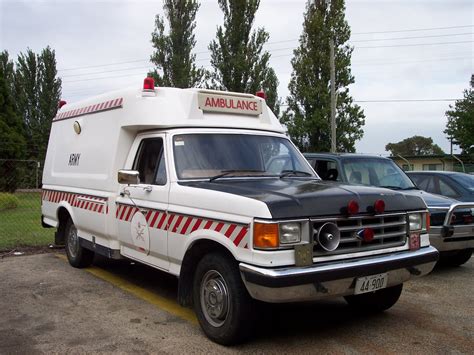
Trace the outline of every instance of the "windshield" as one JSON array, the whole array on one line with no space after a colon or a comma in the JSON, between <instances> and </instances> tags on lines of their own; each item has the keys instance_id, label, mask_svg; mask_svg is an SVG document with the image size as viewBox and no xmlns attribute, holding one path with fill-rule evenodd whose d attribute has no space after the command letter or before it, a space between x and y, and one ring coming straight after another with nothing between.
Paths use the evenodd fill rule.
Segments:
<instances>
[{"instance_id":1,"label":"windshield","mask_svg":"<svg viewBox=\"0 0 474 355\"><path fill-rule=\"evenodd\" d=\"M176 170L179 179L194 179L239 176L275 176L286 177L291 176L316 178L316 176L306 161L288 140L284 138L260 135L228 134L184 134L174 136L173 144Z\"/></svg>"},{"instance_id":2,"label":"windshield","mask_svg":"<svg viewBox=\"0 0 474 355\"><path fill-rule=\"evenodd\" d=\"M473 175L461 174L452 174L450 177L461 185L465 188L474 193L474 177Z\"/></svg>"},{"instance_id":3,"label":"windshield","mask_svg":"<svg viewBox=\"0 0 474 355\"><path fill-rule=\"evenodd\" d=\"M354 184L359 184L373 186L385 187L395 189L412 189L416 188L412 181L401 170L393 161L384 159L370 158L358 158L356 159L343 159L342 162L344 173L348 182Z\"/></svg>"}]
</instances>

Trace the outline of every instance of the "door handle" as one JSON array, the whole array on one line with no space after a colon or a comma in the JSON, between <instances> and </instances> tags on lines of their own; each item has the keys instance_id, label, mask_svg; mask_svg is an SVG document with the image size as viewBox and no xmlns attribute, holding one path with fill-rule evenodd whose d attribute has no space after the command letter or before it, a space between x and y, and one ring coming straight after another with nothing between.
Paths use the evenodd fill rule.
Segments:
<instances>
[{"instance_id":1,"label":"door handle","mask_svg":"<svg viewBox=\"0 0 474 355\"><path fill-rule=\"evenodd\" d=\"M148 185L148 186L143 187L143 190L147 192L151 192L153 190L152 186Z\"/></svg>"}]
</instances>

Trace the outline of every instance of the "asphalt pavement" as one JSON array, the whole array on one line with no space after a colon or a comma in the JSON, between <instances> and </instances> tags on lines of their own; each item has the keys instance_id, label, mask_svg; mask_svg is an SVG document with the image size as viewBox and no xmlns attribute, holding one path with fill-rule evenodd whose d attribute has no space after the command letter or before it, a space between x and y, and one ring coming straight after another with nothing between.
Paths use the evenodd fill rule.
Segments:
<instances>
[{"instance_id":1,"label":"asphalt pavement","mask_svg":"<svg viewBox=\"0 0 474 355\"><path fill-rule=\"evenodd\" d=\"M177 280L173 277L148 267L127 261L97 260L93 268L82 270L71 268L62 255L49 253L27 256L0 258L0 354L19 353L25 354L48 353L166 353L174 354L203 353L369 353L406 353L421 354L472 353L474 348L474 263L472 258L465 266L454 268L438 267L428 276L406 284L399 302L387 312L375 315L354 313L342 299L302 304L274 305L262 305L261 319L254 338L245 344L227 348L213 343L206 338L197 324L193 312L176 304Z\"/></svg>"}]
</instances>

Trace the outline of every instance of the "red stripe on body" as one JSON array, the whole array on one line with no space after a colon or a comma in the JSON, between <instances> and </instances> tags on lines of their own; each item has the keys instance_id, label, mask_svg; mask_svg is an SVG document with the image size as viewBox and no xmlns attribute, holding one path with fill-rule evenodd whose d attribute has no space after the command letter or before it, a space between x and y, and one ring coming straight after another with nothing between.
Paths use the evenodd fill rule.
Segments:
<instances>
[{"instance_id":1,"label":"red stripe on body","mask_svg":"<svg viewBox=\"0 0 474 355\"><path fill-rule=\"evenodd\" d=\"M213 222L214 221L208 220L204 227L202 228L204 229L208 229L212 226Z\"/></svg>"},{"instance_id":2,"label":"red stripe on body","mask_svg":"<svg viewBox=\"0 0 474 355\"><path fill-rule=\"evenodd\" d=\"M163 212L163 214L157 226L158 229L161 229L165 221L167 216L166 212Z\"/></svg>"},{"instance_id":3,"label":"red stripe on body","mask_svg":"<svg viewBox=\"0 0 474 355\"><path fill-rule=\"evenodd\" d=\"M123 205L122 206L122 211L120 215L120 218L118 219L122 220L125 219L123 218L126 211L128 207L129 206Z\"/></svg>"},{"instance_id":4,"label":"red stripe on body","mask_svg":"<svg viewBox=\"0 0 474 355\"><path fill-rule=\"evenodd\" d=\"M224 223L220 222L215 228L214 230L217 232L220 232L224 225Z\"/></svg>"},{"instance_id":5,"label":"red stripe on body","mask_svg":"<svg viewBox=\"0 0 474 355\"><path fill-rule=\"evenodd\" d=\"M168 230L169 226L170 227L173 220L175 216L176 215L171 215L173 214L169 215L169 217L167 223L165 227L165 230Z\"/></svg>"},{"instance_id":6,"label":"red stripe on body","mask_svg":"<svg viewBox=\"0 0 474 355\"><path fill-rule=\"evenodd\" d=\"M244 226L239 233L235 239L234 242L234 243L237 247L247 233L248 229L246 226Z\"/></svg>"},{"instance_id":7,"label":"red stripe on body","mask_svg":"<svg viewBox=\"0 0 474 355\"><path fill-rule=\"evenodd\" d=\"M202 219L197 219L197 220L194 225L190 233L191 233L197 230L203 221Z\"/></svg>"},{"instance_id":8,"label":"red stripe on body","mask_svg":"<svg viewBox=\"0 0 474 355\"><path fill-rule=\"evenodd\" d=\"M224 234L227 238L231 238L230 237L237 226L234 224L230 224L230 226L229 226Z\"/></svg>"},{"instance_id":9,"label":"red stripe on body","mask_svg":"<svg viewBox=\"0 0 474 355\"><path fill-rule=\"evenodd\" d=\"M188 228L193 219L192 217L187 217L187 219L182 229L181 230L180 234L181 234L185 235Z\"/></svg>"},{"instance_id":10,"label":"red stripe on body","mask_svg":"<svg viewBox=\"0 0 474 355\"><path fill-rule=\"evenodd\" d=\"M156 211L153 212L154 214L151 224L150 222L150 227L152 227L153 228L160 214L160 212Z\"/></svg>"},{"instance_id":11,"label":"red stripe on body","mask_svg":"<svg viewBox=\"0 0 474 355\"><path fill-rule=\"evenodd\" d=\"M177 220L172 231L174 233L176 233L177 230L183 218L183 217L184 216L180 215Z\"/></svg>"}]
</instances>

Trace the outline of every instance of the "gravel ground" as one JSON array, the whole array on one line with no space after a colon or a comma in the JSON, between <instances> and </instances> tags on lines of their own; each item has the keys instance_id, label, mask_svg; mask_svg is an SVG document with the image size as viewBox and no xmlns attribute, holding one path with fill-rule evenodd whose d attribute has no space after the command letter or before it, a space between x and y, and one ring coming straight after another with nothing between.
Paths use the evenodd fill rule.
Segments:
<instances>
[{"instance_id":1,"label":"gravel ground","mask_svg":"<svg viewBox=\"0 0 474 355\"><path fill-rule=\"evenodd\" d=\"M261 353L427 353L472 353L474 348L474 302L473 259L463 266L456 268L436 268L432 274L407 284L398 303L386 313L375 315L362 315L352 312L342 299L313 303L290 305L270 305L263 307L259 330L251 341L243 345L227 348L212 343L204 336L199 327L159 308L85 271L72 268L68 263L51 253L25 256L0 258L0 353L150 353L233 353L238 352ZM176 279L153 269L126 261L114 262L97 260L98 267L164 297L175 299L177 286Z\"/></svg>"}]
</instances>

